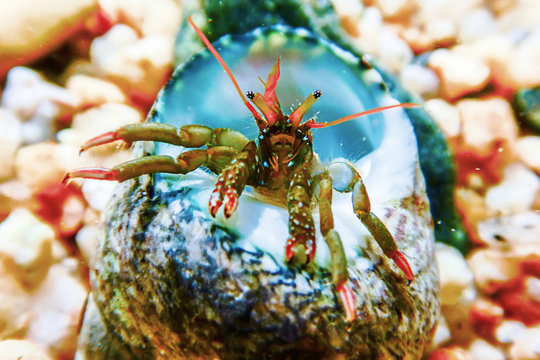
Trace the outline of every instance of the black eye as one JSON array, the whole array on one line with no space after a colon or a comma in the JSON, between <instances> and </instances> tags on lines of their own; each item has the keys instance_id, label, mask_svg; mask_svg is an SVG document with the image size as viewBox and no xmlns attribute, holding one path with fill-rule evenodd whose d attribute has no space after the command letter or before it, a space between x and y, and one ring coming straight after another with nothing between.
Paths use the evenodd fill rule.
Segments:
<instances>
[{"instance_id":1,"label":"black eye","mask_svg":"<svg viewBox=\"0 0 540 360\"><path fill-rule=\"evenodd\" d=\"M322 94L323 93L319 90L315 90L313 93L313 97L316 99L318 99Z\"/></svg>"},{"instance_id":2,"label":"black eye","mask_svg":"<svg viewBox=\"0 0 540 360\"><path fill-rule=\"evenodd\" d=\"M255 96L254 92L252 91L248 91L247 90L246 95L250 100L253 100Z\"/></svg>"}]
</instances>

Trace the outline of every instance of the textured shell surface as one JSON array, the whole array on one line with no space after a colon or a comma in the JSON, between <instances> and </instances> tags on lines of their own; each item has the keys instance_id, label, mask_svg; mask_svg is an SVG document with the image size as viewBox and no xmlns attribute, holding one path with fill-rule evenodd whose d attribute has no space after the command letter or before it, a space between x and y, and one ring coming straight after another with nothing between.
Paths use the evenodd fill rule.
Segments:
<instances>
[{"instance_id":1,"label":"textured shell surface","mask_svg":"<svg viewBox=\"0 0 540 360\"><path fill-rule=\"evenodd\" d=\"M127 181L121 184L105 215L105 225L96 262L91 273L92 290L79 342L78 358L97 359L275 359L413 359L420 358L431 340L439 314L437 269L433 255L433 223L418 158L417 139L409 115L411 110L394 109L331 127L313 130L313 147L322 167L337 161L351 162L361 173L371 201L372 209L388 227L411 266L415 279L410 285L392 261L385 257L375 241L353 212L350 193L334 192L332 206L336 228L344 244L352 290L356 299L357 319L348 324L332 283L329 251L321 234L317 233L317 256L308 268L293 268L285 262L285 243L288 236L288 211L254 190L247 188L235 213L227 220L219 213L215 220L208 212L208 201L217 177L203 167L185 175L156 174ZM279 56L281 60L281 75L276 92L285 113L290 113L313 89L321 90L324 94L306 116L316 117L317 121L330 121L349 114L400 102L387 91L385 76L364 59L307 30L279 25L256 29L248 33L221 37L214 45L233 72L243 90L261 91L262 86L258 78L264 78ZM236 129L252 140L258 137L258 128L218 63L206 50L181 63L158 97L147 120L180 126L193 124ZM164 144L149 143L138 147L138 154L165 154L175 156L186 149ZM315 222L318 229L318 209L313 205ZM339 179L340 166L334 166L333 170Z\"/></svg>"}]
</instances>

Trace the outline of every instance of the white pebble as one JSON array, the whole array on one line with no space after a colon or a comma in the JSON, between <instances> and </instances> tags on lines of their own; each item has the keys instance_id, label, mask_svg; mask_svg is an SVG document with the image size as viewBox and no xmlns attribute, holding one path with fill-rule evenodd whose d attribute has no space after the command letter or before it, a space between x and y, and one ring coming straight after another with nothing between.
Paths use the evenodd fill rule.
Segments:
<instances>
[{"instance_id":1,"label":"white pebble","mask_svg":"<svg viewBox=\"0 0 540 360\"><path fill-rule=\"evenodd\" d=\"M337 14L341 17L349 17L356 20L360 17L364 9L362 2L358 1L342 0L332 0L332 4Z\"/></svg>"},{"instance_id":2,"label":"white pebble","mask_svg":"<svg viewBox=\"0 0 540 360\"><path fill-rule=\"evenodd\" d=\"M417 64L408 64L401 69L400 78L403 86L413 93L421 95L432 95L437 93L439 86L439 80L436 74L430 69Z\"/></svg>"},{"instance_id":3,"label":"white pebble","mask_svg":"<svg viewBox=\"0 0 540 360\"><path fill-rule=\"evenodd\" d=\"M123 0L99 0L100 6L115 23L120 22L127 24L135 29L144 37L159 34L175 37L180 22L181 8L178 1L174 0L165 0L155 1L147 0L143 1Z\"/></svg>"},{"instance_id":4,"label":"white pebble","mask_svg":"<svg viewBox=\"0 0 540 360\"><path fill-rule=\"evenodd\" d=\"M526 165L530 167L537 172L540 172L540 136L525 136L518 139L516 143L515 149L521 161L523 161Z\"/></svg>"},{"instance_id":5,"label":"white pebble","mask_svg":"<svg viewBox=\"0 0 540 360\"><path fill-rule=\"evenodd\" d=\"M496 31L496 23L493 15L487 8L476 8L464 16L459 23L459 38L461 42L467 42L484 37L495 31Z\"/></svg>"},{"instance_id":6,"label":"white pebble","mask_svg":"<svg viewBox=\"0 0 540 360\"><path fill-rule=\"evenodd\" d=\"M452 247L441 243L436 243L435 249L435 253L439 269L439 274L441 290L441 305L454 305L461 302L468 302L474 296L473 279L473 274L463 256L459 251Z\"/></svg>"},{"instance_id":7,"label":"white pebble","mask_svg":"<svg viewBox=\"0 0 540 360\"><path fill-rule=\"evenodd\" d=\"M527 329L520 334L520 336L515 338L515 340L510 349L509 354L512 360L535 360L540 359L540 326L535 327Z\"/></svg>"},{"instance_id":8,"label":"white pebble","mask_svg":"<svg viewBox=\"0 0 540 360\"><path fill-rule=\"evenodd\" d=\"M376 0L377 5L386 19L399 19L403 20L408 15L415 9L416 5L415 1L403 0Z\"/></svg>"},{"instance_id":9,"label":"white pebble","mask_svg":"<svg viewBox=\"0 0 540 360\"><path fill-rule=\"evenodd\" d=\"M84 28L84 22L95 14L97 7L97 0L49 0L45 3L33 0L19 0L17 1L0 1L0 52L0 78L4 75L6 70L18 64L30 63L39 57L48 54L68 39L73 38L74 34Z\"/></svg>"},{"instance_id":10,"label":"white pebble","mask_svg":"<svg viewBox=\"0 0 540 360\"><path fill-rule=\"evenodd\" d=\"M93 224L89 224L82 227L77 233L75 239L78 248L81 252L84 259L90 264L94 264L94 259L97 255L98 241L99 225Z\"/></svg>"},{"instance_id":11,"label":"white pebble","mask_svg":"<svg viewBox=\"0 0 540 360\"><path fill-rule=\"evenodd\" d=\"M124 24L115 24L108 32L102 36L97 38L92 42L90 50L90 55L92 59L92 62L100 68L104 68L111 55L115 53L125 46L135 43L138 39L137 33L130 27Z\"/></svg>"},{"instance_id":12,"label":"white pebble","mask_svg":"<svg viewBox=\"0 0 540 360\"><path fill-rule=\"evenodd\" d=\"M479 237L487 244L494 245L503 241L517 246L525 244L536 244L540 238L540 212L528 211L512 215L489 218L479 223L477 227Z\"/></svg>"},{"instance_id":13,"label":"white pebble","mask_svg":"<svg viewBox=\"0 0 540 360\"><path fill-rule=\"evenodd\" d=\"M52 360L52 358L38 345L27 340L21 340L12 339L0 341L0 354L2 354L2 360Z\"/></svg>"},{"instance_id":14,"label":"white pebble","mask_svg":"<svg viewBox=\"0 0 540 360\"><path fill-rule=\"evenodd\" d=\"M377 8L370 6L363 11L361 20L358 23L357 31L359 35L355 40L360 48L369 54L377 54L381 44L381 36L383 20L380 12Z\"/></svg>"},{"instance_id":15,"label":"white pebble","mask_svg":"<svg viewBox=\"0 0 540 360\"><path fill-rule=\"evenodd\" d=\"M540 278L530 276L526 278L525 283L525 291L528 297L532 300L540 303Z\"/></svg>"},{"instance_id":16,"label":"white pebble","mask_svg":"<svg viewBox=\"0 0 540 360\"><path fill-rule=\"evenodd\" d=\"M23 208L19 208L12 211L8 217L0 225L0 256L8 258L17 266L13 270L16 277L23 283L28 286L34 286L46 275L52 260L52 243L55 238L55 232L50 226L44 223L37 218L30 212Z\"/></svg>"},{"instance_id":17,"label":"white pebble","mask_svg":"<svg viewBox=\"0 0 540 360\"><path fill-rule=\"evenodd\" d=\"M126 97L120 88L113 83L105 80L80 74L78 74L69 78L66 84L66 89L75 94L80 98L79 106L84 108L103 104L107 102L114 102L123 103L127 101Z\"/></svg>"},{"instance_id":18,"label":"white pebble","mask_svg":"<svg viewBox=\"0 0 540 360\"><path fill-rule=\"evenodd\" d=\"M171 38L164 35L155 35L139 39L134 30L123 24L117 24L103 36L93 40L90 51L92 63L96 65L100 73L112 79L130 95L147 96L153 98L163 84L166 74L171 70L173 54L173 42Z\"/></svg>"},{"instance_id":19,"label":"white pebble","mask_svg":"<svg viewBox=\"0 0 540 360\"><path fill-rule=\"evenodd\" d=\"M536 30L531 33L528 37L519 43L513 60L510 65L510 71L515 81L519 87L527 87L538 86L540 83L540 68L538 65L540 62L540 25Z\"/></svg>"},{"instance_id":20,"label":"white pebble","mask_svg":"<svg viewBox=\"0 0 540 360\"><path fill-rule=\"evenodd\" d=\"M526 330L526 326L521 322L513 320L503 320L497 328L495 332L495 336L498 342L505 344L514 342L523 335Z\"/></svg>"},{"instance_id":21,"label":"white pebble","mask_svg":"<svg viewBox=\"0 0 540 360\"><path fill-rule=\"evenodd\" d=\"M450 104L442 99L431 99L426 102L424 106L427 112L432 116L434 120L443 132L447 137L454 137L459 135L461 130L461 121L460 114L458 110L455 106Z\"/></svg>"},{"instance_id":22,"label":"white pebble","mask_svg":"<svg viewBox=\"0 0 540 360\"><path fill-rule=\"evenodd\" d=\"M413 53L408 44L391 31L387 30L383 30L381 33L379 49L377 53L380 61L389 69L397 73L405 66L409 64L413 58Z\"/></svg>"},{"instance_id":23,"label":"white pebble","mask_svg":"<svg viewBox=\"0 0 540 360\"><path fill-rule=\"evenodd\" d=\"M518 276L520 272L519 263L519 258L510 257L498 250L489 248L485 249L475 250L468 256L468 264L474 275L474 280L478 289L482 291L486 294L490 294L499 289L502 285Z\"/></svg>"},{"instance_id":24,"label":"white pebble","mask_svg":"<svg viewBox=\"0 0 540 360\"><path fill-rule=\"evenodd\" d=\"M0 179L10 178L14 173L14 156L22 141L21 123L10 110L4 108L0 108L0 144L2 144L0 147Z\"/></svg>"},{"instance_id":25,"label":"white pebble","mask_svg":"<svg viewBox=\"0 0 540 360\"><path fill-rule=\"evenodd\" d=\"M431 19L426 21L425 27L425 31L427 35L431 38L434 43L439 44L444 44L453 43L457 37L458 29L457 25L455 21L449 19L439 18Z\"/></svg>"},{"instance_id":26,"label":"white pebble","mask_svg":"<svg viewBox=\"0 0 540 360\"><path fill-rule=\"evenodd\" d=\"M6 84L1 101L1 105L11 110L23 119L29 120L34 117L48 119L55 117L59 110L58 107L59 104L70 106L74 106L78 103L78 99L72 94L60 87L46 81L36 71L23 67L15 67L9 71L6 80Z\"/></svg>"},{"instance_id":27,"label":"white pebble","mask_svg":"<svg viewBox=\"0 0 540 360\"><path fill-rule=\"evenodd\" d=\"M487 207L494 212L503 215L515 214L528 211L534 202L535 197L540 188L540 180L535 173L520 163L514 163L507 166L504 172L504 177L501 183L488 189L485 198Z\"/></svg>"},{"instance_id":28,"label":"white pebble","mask_svg":"<svg viewBox=\"0 0 540 360\"><path fill-rule=\"evenodd\" d=\"M49 142L44 142L36 144L25 146L19 149L16 155L15 161L15 165L17 176L23 183L35 192L50 184L59 183L67 172L72 170L77 162L77 153L72 151L71 147L61 144Z\"/></svg>"},{"instance_id":29,"label":"white pebble","mask_svg":"<svg viewBox=\"0 0 540 360\"><path fill-rule=\"evenodd\" d=\"M462 100L457 103L457 107L460 113L462 121L462 134L465 144L475 150L480 154L486 155L491 152L493 144L496 140L505 140L504 146L512 148L518 136L518 126L512 108L506 99L493 97L489 99L468 99Z\"/></svg>"},{"instance_id":30,"label":"white pebble","mask_svg":"<svg viewBox=\"0 0 540 360\"><path fill-rule=\"evenodd\" d=\"M488 82L490 74L490 69L486 64L479 60L471 57L464 56L446 49L436 49L430 56L428 60L429 67L439 74L441 81L441 89L444 96L450 99L454 99L471 92L478 91L482 89Z\"/></svg>"},{"instance_id":31,"label":"white pebble","mask_svg":"<svg viewBox=\"0 0 540 360\"><path fill-rule=\"evenodd\" d=\"M451 340L451 333L447 323L443 315L441 313L438 323L432 342L431 347L432 348L434 349L440 347Z\"/></svg>"},{"instance_id":32,"label":"white pebble","mask_svg":"<svg viewBox=\"0 0 540 360\"><path fill-rule=\"evenodd\" d=\"M28 330L27 339L43 345L56 358L64 357L75 352L77 340L77 333L80 314L87 295L87 291L77 273L73 268L77 266L77 262L66 260L51 267L47 277L33 298L32 316L33 320Z\"/></svg>"},{"instance_id":33,"label":"white pebble","mask_svg":"<svg viewBox=\"0 0 540 360\"><path fill-rule=\"evenodd\" d=\"M85 198L88 203L92 208L101 212L105 210L105 208L118 184L115 182L96 180L90 179L86 179L83 184L81 189Z\"/></svg>"},{"instance_id":34,"label":"white pebble","mask_svg":"<svg viewBox=\"0 0 540 360\"><path fill-rule=\"evenodd\" d=\"M12 273L12 269L10 269L7 261L0 261L0 338L5 339L17 333L24 333L31 319L28 311L31 300L31 293L28 293L26 286L19 281ZM1 350L0 354L5 354Z\"/></svg>"},{"instance_id":35,"label":"white pebble","mask_svg":"<svg viewBox=\"0 0 540 360\"><path fill-rule=\"evenodd\" d=\"M474 360L506 360L505 354L502 350L498 348L486 341L481 339L475 339L469 347L468 351Z\"/></svg>"}]
</instances>

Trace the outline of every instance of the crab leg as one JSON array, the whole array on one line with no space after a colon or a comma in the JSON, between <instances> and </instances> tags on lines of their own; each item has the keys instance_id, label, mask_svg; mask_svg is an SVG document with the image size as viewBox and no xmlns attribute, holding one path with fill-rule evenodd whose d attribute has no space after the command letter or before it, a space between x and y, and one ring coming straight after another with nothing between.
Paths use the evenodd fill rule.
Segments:
<instances>
[{"instance_id":1,"label":"crab leg","mask_svg":"<svg viewBox=\"0 0 540 360\"><path fill-rule=\"evenodd\" d=\"M290 237L287 242L285 255L287 260L291 263L300 265L304 265L312 261L315 256L316 252L315 229L311 210L312 190L311 172L307 166L303 166L294 173L288 187L287 196L287 204L289 215L289 229Z\"/></svg>"},{"instance_id":2,"label":"crab leg","mask_svg":"<svg viewBox=\"0 0 540 360\"><path fill-rule=\"evenodd\" d=\"M209 212L214 217L221 206L224 204L224 214L226 218L230 217L236 209L238 205L238 199L243 191L249 180L253 178L256 172L257 158L257 145L251 140L242 150L236 154L228 164L224 167L219 176L214 190L209 201Z\"/></svg>"},{"instance_id":3,"label":"crab leg","mask_svg":"<svg viewBox=\"0 0 540 360\"><path fill-rule=\"evenodd\" d=\"M146 174L159 173L185 174L194 170L200 166L204 165L212 169L220 169L233 158L237 150L228 146L217 146L206 149L195 149L183 152L175 159L169 156L161 155L157 155L147 156L125 162L110 169L104 168L83 168L67 173L62 182L65 183L74 178L85 178L118 181L120 182Z\"/></svg>"},{"instance_id":4,"label":"crab leg","mask_svg":"<svg viewBox=\"0 0 540 360\"><path fill-rule=\"evenodd\" d=\"M240 150L247 144L248 140L245 136L235 130L224 128L213 129L202 125L187 125L177 128L171 125L158 123L148 123L144 123L125 125L114 131L105 133L91 139L83 144L80 151L82 152L96 146L105 144L119 140L129 144L135 141L157 141L185 147L199 147L207 144L214 145L228 145Z\"/></svg>"},{"instance_id":5,"label":"crab leg","mask_svg":"<svg viewBox=\"0 0 540 360\"><path fill-rule=\"evenodd\" d=\"M353 208L356 215L359 218L369 231L382 249L384 254L395 262L398 267L402 270L410 284L414 278L412 271L408 262L401 252L399 251L395 240L387 228L377 216L372 212L369 198L364 184L360 176L354 186L352 196Z\"/></svg>"},{"instance_id":6,"label":"crab leg","mask_svg":"<svg viewBox=\"0 0 540 360\"><path fill-rule=\"evenodd\" d=\"M327 172L322 172L317 178L320 190L319 197L320 230L326 241L330 251L332 267L332 281L338 293L346 314L346 321L351 322L356 318L356 306L354 296L350 287L347 283L348 278L347 261L342 243L338 232L334 230L334 224L331 206L332 198L332 182L330 176Z\"/></svg>"}]
</instances>

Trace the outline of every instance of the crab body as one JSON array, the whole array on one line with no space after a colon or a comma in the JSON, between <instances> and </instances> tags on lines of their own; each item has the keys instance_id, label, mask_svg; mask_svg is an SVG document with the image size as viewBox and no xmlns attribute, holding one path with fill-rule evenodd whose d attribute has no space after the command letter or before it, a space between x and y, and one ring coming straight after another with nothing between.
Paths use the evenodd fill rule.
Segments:
<instances>
[{"instance_id":1,"label":"crab body","mask_svg":"<svg viewBox=\"0 0 540 360\"><path fill-rule=\"evenodd\" d=\"M433 229L423 177L419 166L416 140L411 122L403 109L396 109L326 128L312 128L309 124L396 103L379 72L365 60L303 29L275 25L240 35L226 35L214 44L244 90L259 89L258 76L271 70L261 99L253 101L264 116L265 125L243 106L222 68L206 50L181 63L157 99L144 126L181 130L170 137L163 132L159 141L136 146L138 156L178 159L173 165L165 160L163 170L170 166L175 171L143 171L154 175L136 177L129 167L125 178L134 178L122 183L104 219L107 224L92 275L93 290L82 336L83 351L91 358L103 354L106 343L109 356L145 358L314 358L332 358L346 355L352 358L418 358L430 340L438 314L437 272L433 257ZM323 95L312 108L298 106L315 89L322 89ZM272 112L265 107L269 86L280 98ZM97 324L105 328L103 338L90 340L89 329ZM182 134L191 136L188 144Z\"/></svg>"}]
</instances>

